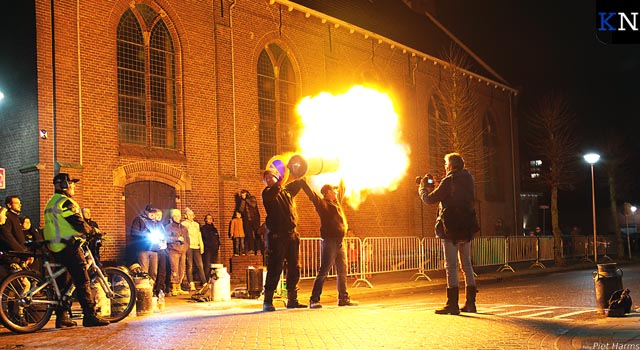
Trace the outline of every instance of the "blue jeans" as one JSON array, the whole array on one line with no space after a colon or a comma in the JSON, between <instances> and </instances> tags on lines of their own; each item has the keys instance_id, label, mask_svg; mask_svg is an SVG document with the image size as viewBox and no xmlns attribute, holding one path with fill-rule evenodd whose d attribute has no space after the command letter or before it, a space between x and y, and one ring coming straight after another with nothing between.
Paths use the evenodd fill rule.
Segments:
<instances>
[{"instance_id":1,"label":"blue jeans","mask_svg":"<svg viewBox=\"0 0 640 350\"><path fill-rule=\"evenodd\" d=\"M346 247L343 243L343 238L324 238L321 243L321 257L320 268L317 276L315 279L310 300L313 302L319 302L322 291L323 285L331 268L335 265L337 274L337 283L338 297L340 300L349 298L346 286L347 258Z\"/></svg>"},{"instance_id":2,"label":"blue jeans","mask_svg":"<svg viewBox=\"0 0 640 350\"><path fill-rule=\"evenodd\" d=\"M445 268L448 288L459 287L458 263L461 264L466 286L476 286L470 251L471 241L454 243L450 240L442 239L443 250L445 257Z\"/></svg>"}]
</instances>

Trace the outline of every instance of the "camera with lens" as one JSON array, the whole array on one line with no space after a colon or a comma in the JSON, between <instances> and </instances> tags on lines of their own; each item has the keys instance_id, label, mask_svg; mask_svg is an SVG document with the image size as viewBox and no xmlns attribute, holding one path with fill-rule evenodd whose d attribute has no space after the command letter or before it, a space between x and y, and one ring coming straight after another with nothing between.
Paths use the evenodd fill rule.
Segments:
<instances>
[{"instance_id":1,"label":"camera with lens","mask_svg":"<svg viewBox=\"0 0 640 350\"><path fill-rule=\"evenodd\" d=\"M427 174L423 177L417 176L416 177L415 181L417 185L421 184L423 178L426 178L426 184L429 185L433 185L435 182L433 175L429 174Z\"/></svg>"}]
</instances>

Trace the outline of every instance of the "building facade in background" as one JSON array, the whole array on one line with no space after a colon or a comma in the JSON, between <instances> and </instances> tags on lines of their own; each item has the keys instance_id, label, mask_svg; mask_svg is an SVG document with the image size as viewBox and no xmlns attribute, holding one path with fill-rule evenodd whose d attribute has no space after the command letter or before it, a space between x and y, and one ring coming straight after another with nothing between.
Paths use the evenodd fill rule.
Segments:
<instances>
[{"instance_id":1,"label":"building facade in background","mask_svg":"<svg viewBox=\"0 0 640 350\"><path fill-rule=\"evenodd\" d=\"M371 196L356 210L345 210L353 233L359 237L386 236L432 236L436 208L423 207L416 193L415 176L431 172L442 175L444 149L438 149L439 132L434 121L447 118L438 88L451 66L439 55L455 41L426 17L412 11L401 2L348 1L343 4L315 4L311 1L260 0L186 1L161 0L53 1L36 0L22 13L32 20L15 24L33 29L32 41L16 44L15 53L36 51L18 62L30 67L10 84L27 86L17 96L8 92L1 109L0 166L6 169L6 188L0 195L19 194L24 202L24 213L42 226L42 211L53 190L51 180L58 170L80 179L76 198L81 205L92 209L93 217L107 233L102 260L122 261L130 223L148 203L163 210L192 208L200 222L210 212L223 237L234 208L234 194L244 188L258 197L261 212L262 170L270 157L296 148L296 104L301 98L322 92L341 93L358 84L374 85L391 96L399 113L403 140L411 149L409 170L396 191ZM473 127L477 132L476 144L484 153L482 164L468 164L476 179L477 205L483 235L492 235L498 219L511 228L522 227L518 213L519 191L515 105L516 91L484 71L464 70L465 81L478 100ZM299 231L303 237L319 237L319 222L308 199L298 195ZM231 256L231 241L223 238L222 261Z\"/></svg>"}]
</instances>

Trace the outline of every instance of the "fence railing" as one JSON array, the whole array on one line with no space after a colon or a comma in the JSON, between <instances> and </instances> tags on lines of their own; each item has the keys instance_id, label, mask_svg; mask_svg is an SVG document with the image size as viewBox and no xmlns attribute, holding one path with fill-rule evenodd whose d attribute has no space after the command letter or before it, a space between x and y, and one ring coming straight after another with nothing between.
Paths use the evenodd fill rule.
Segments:
<instances>
[{"instance_id":1,"label":"fence railing","mask_svg":"<svg viewBox=\"0 0 640 350\"><path fill-rule=\"evenodd\" d=\"M369 237L362 239L355 237L347 237L344 241L347 252L347 275L356 278L353 286L365 285L374 288L369 279L372 275L402 271L415 271L412 279L426 278L430 280L428 272L444 269L444 257L441 240L435 237L425 238L406 236L404 237ZM483 236L474 238L471 243L472 262L474 266L492 266L499 265L498 271L514 271L513 263L531 262L529 268L546 268L542 261L553 260L554 240L553 236L535 237L511 236L503 237ZM320 264L321 248L321 238L301 238L300 249L301 279L313 279L317 275ZM593 257L593 238L581 236L563 240L564 257L589 259ZM598 238L598 255L606 259L615 249L608 238ZM335 268L328 273L335 278Z\"/></svg>"}]
</instances>

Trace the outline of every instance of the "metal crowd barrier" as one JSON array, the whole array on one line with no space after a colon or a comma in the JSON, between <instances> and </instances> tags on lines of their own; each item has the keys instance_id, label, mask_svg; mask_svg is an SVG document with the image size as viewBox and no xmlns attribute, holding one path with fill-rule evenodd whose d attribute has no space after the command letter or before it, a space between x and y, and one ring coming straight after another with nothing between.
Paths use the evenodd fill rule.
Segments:
<instances>
[{"instance_id":1,"label":"metal crowd barrier","mask_svg":"<svg viewBox=\"0 0 640 350\"><path fill-rule=\"evenodd\" d=\"M416 271L412 278L416 279L423 278L430 280L426 272L444 269L444 256L440 239L435 237L426 238L410 237L368 237L363 240L356 237L348 237L343 240L347 251L347 275L355 278L354 287L364 284L370 288L374 288L369 279L373 274L392 273L402 271ZM483 266L502 265L497 271L514 270L510 263L532 261L530 268L537 267L542 268L546 267L540 261L553 259L553 237L523 237L519 236L503 237L484 236L474 238L471 243L472 262L474 266ZM316 277L320 265L321 249L321 238L300 238L300 251L301 279L312 279ZM336 276L335 267L328 274L332 277ZM606 257L606 246L603 251Z\"/></svg>"}]
</instances>

